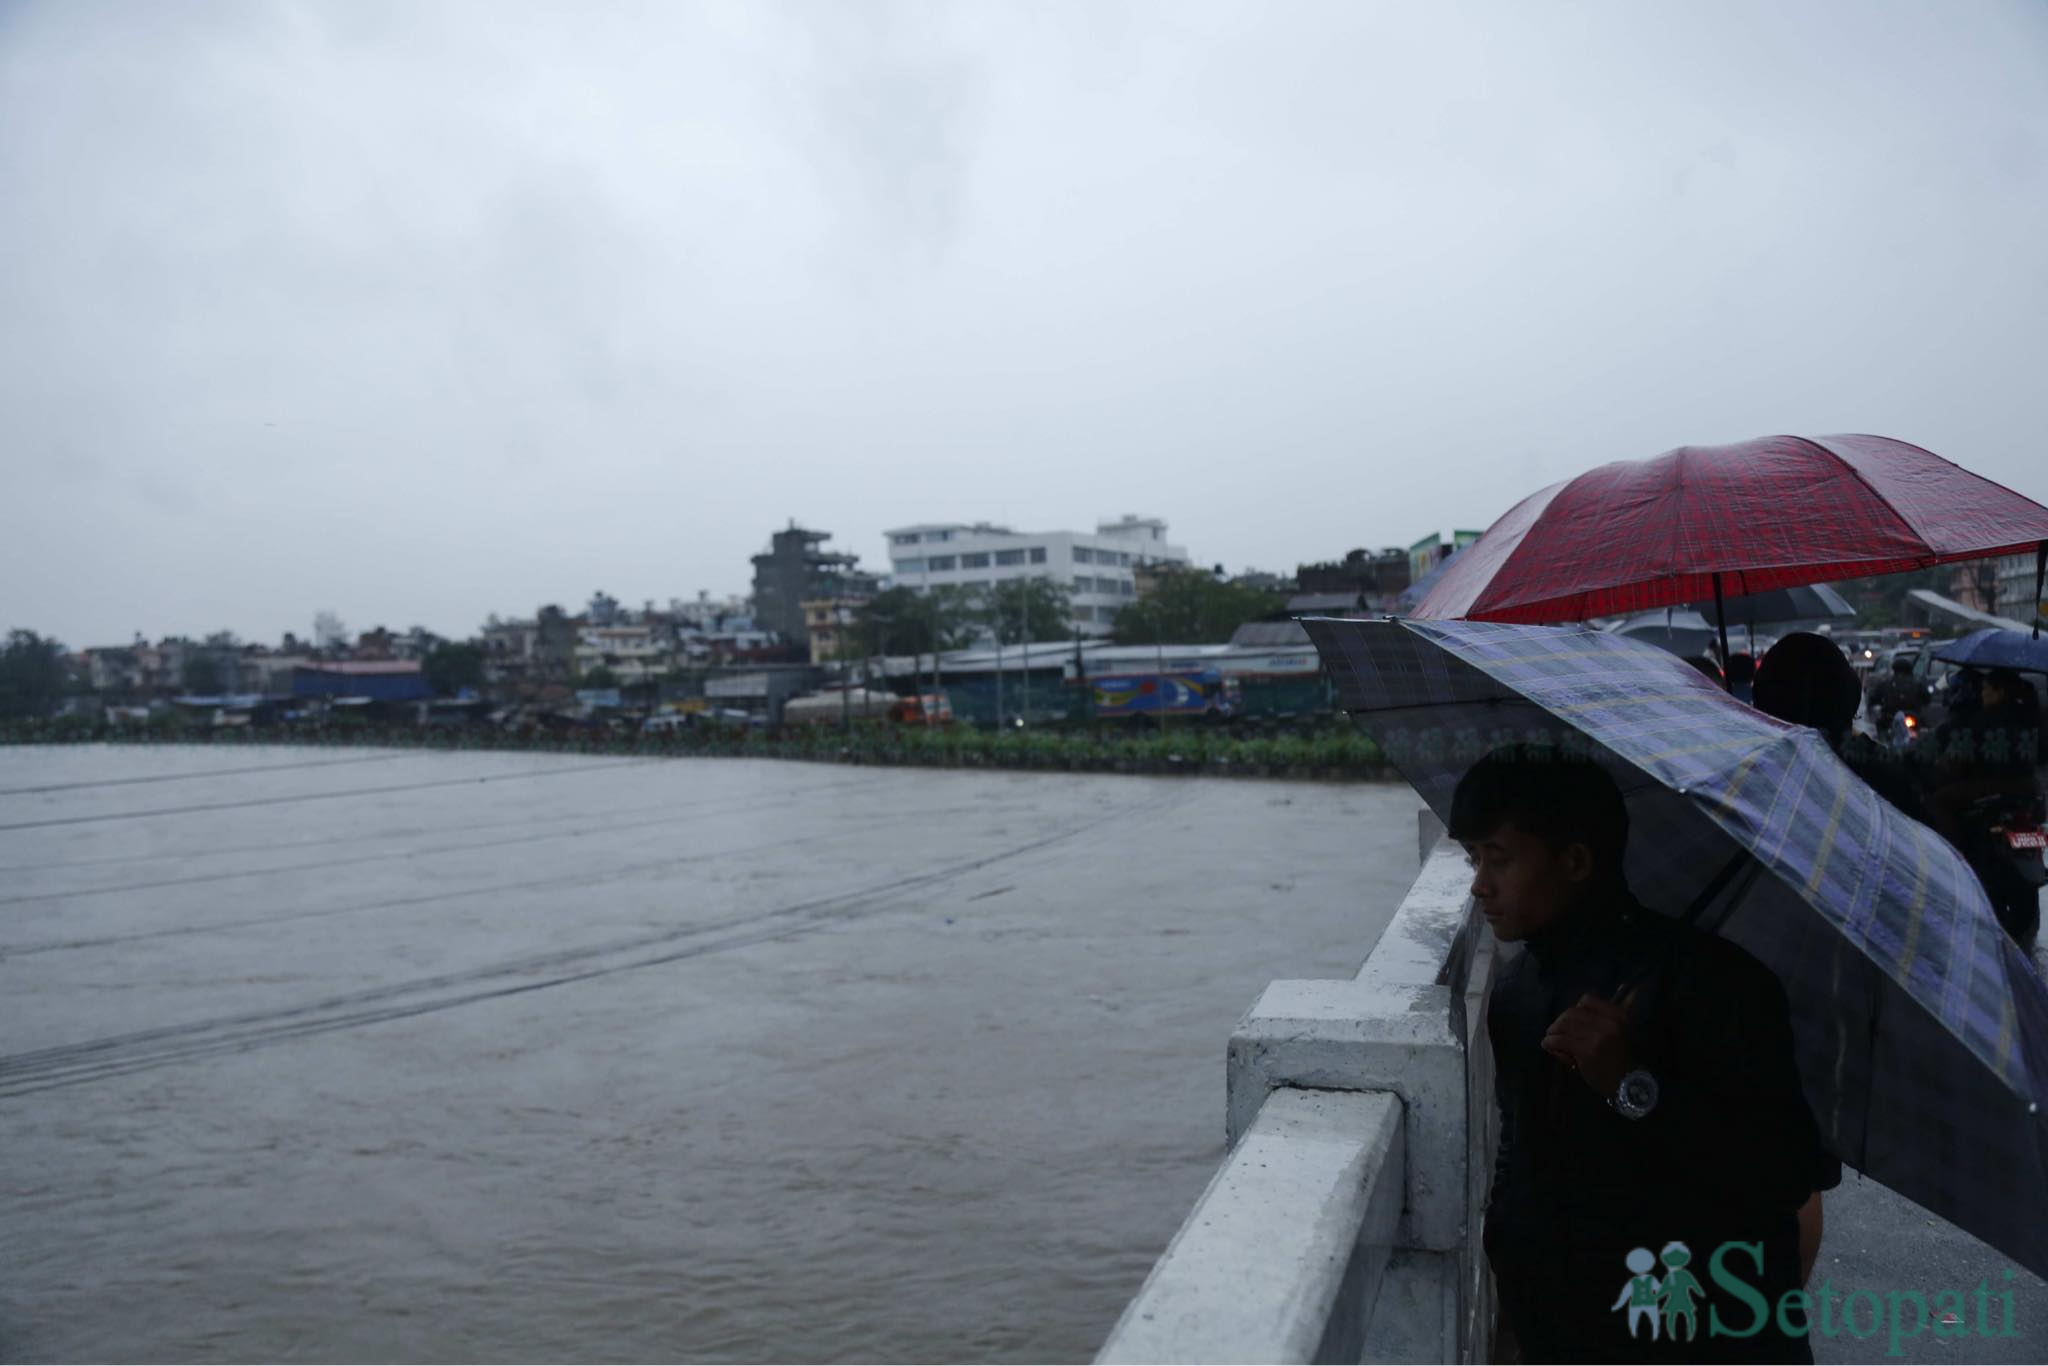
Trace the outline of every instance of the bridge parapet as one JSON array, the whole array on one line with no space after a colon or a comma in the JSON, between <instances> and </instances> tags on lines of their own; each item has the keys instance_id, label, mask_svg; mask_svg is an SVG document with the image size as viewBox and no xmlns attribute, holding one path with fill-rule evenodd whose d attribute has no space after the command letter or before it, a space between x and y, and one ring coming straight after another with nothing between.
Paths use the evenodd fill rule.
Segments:
<instances>
[{"instance_id":1,"label":"bridge parapet","mask_svg":"<svg viewBox=\"0 0 2048 1366\"><path fill-rule=\"evenodd\" d=\"M1226 1122L1230 1151L1222 1167L1112 1333L1098 1361L1484 1361L1490 1342L1492 1295L1476 1237L1497 1139L1483 1007L1496 962L1493 939L1470 906L1462 855L1425 811L1419 824L1422 870L1357 975L1349 981L1275 981L1234 1030L1227 1051Z\"/></svg>"}]
</instances>

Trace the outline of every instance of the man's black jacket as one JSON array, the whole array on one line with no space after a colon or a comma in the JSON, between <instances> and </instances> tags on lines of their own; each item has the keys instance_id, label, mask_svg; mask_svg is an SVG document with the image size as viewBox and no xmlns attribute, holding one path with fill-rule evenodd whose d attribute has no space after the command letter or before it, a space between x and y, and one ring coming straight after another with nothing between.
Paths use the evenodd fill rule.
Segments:
<instances>
[{"instance_id":1,"label":"man's black jacket","mask_svg":"<svg viewBox=\"0 0 2048 1366\"><path fill-rule=\"evenodd\" d=\"M1612 1349L1625 1359L1650 1347L1619 1328L1623 1315L1608 1310L1632 1249L1684 1241L1693 1252L1692 1272L1712 1290L1708 1260L1724 1241L1764 1242L1768 1266L1731 1265L1771 1301L1798 1284L1795 1213L1813 1192L1839 1182L1840 1169L1823 1147L1798 1077L1787 1000L1777 976L1733 943L1687 929L1619 892L1581 904L1532 939L1496 980L1487 1017L1503 1125L1485 1238L1504 1302L1523 1339L1527 1360L1555 1354L1594 1360ZM1655 1077L1661 1094L1648 1117L1630 1120L1539 1046L1552 1021L1586 992L1612 999L1623 984L1639 988L1630 1005L1630 1042L1638 1064ZM1806 1344L1763 1338L1701 1341L1705 1356L1801 1359ZM1719 1295L1723 1318L1746 1327L1750 1311Z\"/></svg>"}]
</instances>

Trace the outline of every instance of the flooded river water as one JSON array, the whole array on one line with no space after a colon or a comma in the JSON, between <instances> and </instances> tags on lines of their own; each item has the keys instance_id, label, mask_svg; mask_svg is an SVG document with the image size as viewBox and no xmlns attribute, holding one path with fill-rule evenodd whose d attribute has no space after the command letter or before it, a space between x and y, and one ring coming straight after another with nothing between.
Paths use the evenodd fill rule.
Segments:
<instances>
[{"instance_id":1,"label":"flooded river water","mask_svg":"<svg viewBox=\"0 0 2048 1366\"><path fill-rule=\"evenodd\" d=\"M1352 973L1414 874L1414 798L1405 787L843 768L772 762L214 748L0 749L0 1359L1086 1360L1210 1177L1222 1153L1225 1038L1268 980Z\"/></svg>"}]
</instances>

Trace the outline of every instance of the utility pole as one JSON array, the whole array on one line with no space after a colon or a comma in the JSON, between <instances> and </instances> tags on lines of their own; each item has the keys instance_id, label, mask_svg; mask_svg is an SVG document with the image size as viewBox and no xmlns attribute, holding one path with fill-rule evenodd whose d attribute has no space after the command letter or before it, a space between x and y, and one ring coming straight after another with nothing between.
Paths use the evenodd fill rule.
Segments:
<instances>
[{"instance_id":1,"label":"utility pole","mask_svg":"<svg viewBox=\"0 0 2048 1366\"><path fill-rule=\"evenodd\" d=\"M1163 734L1168 718L1163 648L1165 632L1165 617L1162 612L1155 620L1155 648L1156 670L1155 695L1158 707L1157 722ZM1160 591L1155 583L1155 595Z\"/></svg>"},{"instance_id":2,"label":"utility pole","mask_svg":"<svg viewBox=\"0 0 2048 1366\"><path fill-rule=\"evenodd\" d=\"M1022 605L1023 611L1022 631L1023 637L1023 699L1019 719L1027 725L1030 708L1031 646L1031 607L1032 597L1031 584L1036 581L1028 572L1024 580Z\"/></svg>"}]
</instances>

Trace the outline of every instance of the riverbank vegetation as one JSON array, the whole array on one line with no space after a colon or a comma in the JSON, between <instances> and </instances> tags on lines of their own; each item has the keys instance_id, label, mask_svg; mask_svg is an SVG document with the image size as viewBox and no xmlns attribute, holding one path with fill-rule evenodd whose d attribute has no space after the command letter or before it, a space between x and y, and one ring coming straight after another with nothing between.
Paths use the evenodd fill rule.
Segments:
<instances>
[{"instance_id":1,"label":"riverbank vegetation","mask_svg":"<svg viewBox=\"0 0 2048 1366\"><path fill-rule=\"evenodd\" d=\"M1147 729L984 730L875 724L844 729L823 726L772 732L756 727L705 726L656 735L592 728L516 733L491 727L427 728L342 720L231 728L202 727L170 714L142 723L116 726L77 715L0 725L0 743L194 743L225 746L283 744L670 757L744 757L906 766L1352 780L1392 777L1371 737L1341 716L1303 725L1239 730L1192 723Z\"/></svg>"}]
</instances>

